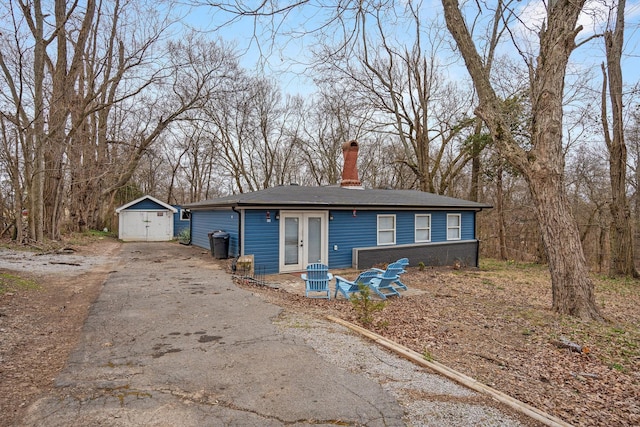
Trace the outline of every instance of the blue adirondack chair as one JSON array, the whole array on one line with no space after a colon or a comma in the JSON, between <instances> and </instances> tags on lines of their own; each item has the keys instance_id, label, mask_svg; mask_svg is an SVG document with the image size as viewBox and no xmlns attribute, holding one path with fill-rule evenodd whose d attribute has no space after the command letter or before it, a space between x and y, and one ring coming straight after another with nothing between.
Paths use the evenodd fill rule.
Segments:
<instances>
[{"instance_id":1,"label":"blue adirondack chair","mask_svg":"<svg viewBox=\"0 0 640 427\"><path fill-rule=\"evenodd\" d=\"M328 266L321 263L314 263L308 265L306 269L306 274L302 274L301 277L305 282L305 296L313 298L325 298L330 299L330 293L329 282L332 280L333 276L328 270Z\"/></svg>"},{"instance_id":2,"label":"blue adirondack chair","mask_svg":"<svg viewBox=\"0 0 640 427\"><path fill-rule=\"evenodd\" d=\"M392 295L400 296L398 290L392 285L399 280L398 274L392 270L387 269L382 273L377 272L377 276L373 278L368 282L368 286L379 295L382 299L386 299L387 296L394 296Z\"/></svg>"},{"instance_id":3,"label":"blue adirondack chair","mask_svg":"<svg viewBox=\"0 0 640 427\"><path fill-rule=\"evenodd\" d=\"M395 262L400 264L404 267L405 267L409 265L409 259L407 258L400 258Z\"/></svg>"},{"instance_id":4,"label":"blue adirondack chair","mask_svg":"<svg viewBox=\"0 0 640 427\"><path fill-rule=\"evenodd\" d=\"M359 285L367 285L369 281L373 278L378 276L379 272L372 270L368 270L359 274L357 278L352 281L350 281L340 276L335 276L336 280L336 286L334 298L338 298L337 297L338 292L342 293L346 299L350 298L351 294L356 293L360 291Z\"/></svg>"},{"instance_id":5,"label":"blue adirondack chair","mask_svg":"<svg viewBox=\"0 0 640 427\"><path fill-rule=\"evenodd\" d=\"M404 270L404 266L408 265L408 259L403 266L403 260L407 260L404 258L388 265L386 270L379 269L375 268L373 270L377 271L380 275L386 272L390 272L390 274L395 274L399 277L394 283L395 287L399 288L403 290L407 290L407 286L400 280L400 275L406 272L406 270Z\"/></svg>"}]
</instances>

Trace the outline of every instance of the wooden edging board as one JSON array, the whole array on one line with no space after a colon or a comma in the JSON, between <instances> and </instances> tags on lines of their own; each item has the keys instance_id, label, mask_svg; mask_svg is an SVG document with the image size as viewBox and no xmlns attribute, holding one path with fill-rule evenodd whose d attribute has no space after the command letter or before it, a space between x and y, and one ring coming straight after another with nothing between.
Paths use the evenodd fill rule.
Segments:
<instances>
[{"instance_id":1,"label":"wooden edging board","mask_svg":"<svg viewBox=\"0 0 640 427\"><path fill-rule=\"evenodd\" d=\"M352 323L328 314L327 319L344 326L370 339L384 347L420 365L428 368L454 381L471 389L489 396L498 401L550 427L572 427L571 424L549 414L475 380L440 363L435 361L428 361L423 356L416 352L366 329Z\"/></svg>"}]
</instances>

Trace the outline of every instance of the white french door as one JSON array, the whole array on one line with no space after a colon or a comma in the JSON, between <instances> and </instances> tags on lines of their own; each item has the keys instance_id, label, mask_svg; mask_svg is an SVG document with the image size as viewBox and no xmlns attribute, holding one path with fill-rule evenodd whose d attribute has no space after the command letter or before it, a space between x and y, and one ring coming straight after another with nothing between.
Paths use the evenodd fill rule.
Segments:
<instances>
[{"instance_id":1,"label":"white french door","mask_svg":"<svg viewBox=\"0 0 640 427\"><path fill-rule=\"evenodd\" d=\"M304 270L309 263L320 262L327 263L328 254L327 243L327 226L328 212L324 211L318 212L308 212L280 211L280 272Z\"/></svg>"}]
</instances>

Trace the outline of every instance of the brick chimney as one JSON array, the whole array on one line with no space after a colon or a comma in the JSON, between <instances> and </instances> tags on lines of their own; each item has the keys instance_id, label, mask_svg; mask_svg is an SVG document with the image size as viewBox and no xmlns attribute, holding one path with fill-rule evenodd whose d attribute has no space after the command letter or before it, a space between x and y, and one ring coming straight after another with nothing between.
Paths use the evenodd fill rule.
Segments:
<instances>
[{"instance_id":1,"label":"brick chimney","mask_svg":"<svg viewBox=\"0 0 640 427\"><path fill-rule=\"evenodd\" d=\"M350 140L352 141L347 141L342 144L344 163L340 187L361 189L363 188L359 179L358 174L357 163L359 146L357 140Z\"/></svg>"}]
</instances>

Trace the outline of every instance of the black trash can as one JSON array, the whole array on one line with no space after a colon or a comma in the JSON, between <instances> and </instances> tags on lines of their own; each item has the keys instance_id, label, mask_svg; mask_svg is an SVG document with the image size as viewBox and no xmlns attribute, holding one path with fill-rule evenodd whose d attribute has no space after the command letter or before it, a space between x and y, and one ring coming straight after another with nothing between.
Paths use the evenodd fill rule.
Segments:
<instances>
[{"instance_id":1,"label":"black trash can","mask_svg":"<svg viewBox=\"0 0 640 427\"><path fill-rule=\"evenodd\" d=\"M216 230L209 233L208 234L208 240L209 238L211 257L215 256L214 246L214 236L217 232L218 233L222 232L222 230Z\"/></svg>"},{"instance_id":2,"label":"black trash can","mask_svg":"<svg viewBox=\"0 0 640 427\"><path fill-rule=\"evenodd\" d=\"M224 259L228 258L229 242L230 237L229 233L220 230L213 233L212 237L213 239L213 254L216 259Z\"/></svg>"}]
</instances>

